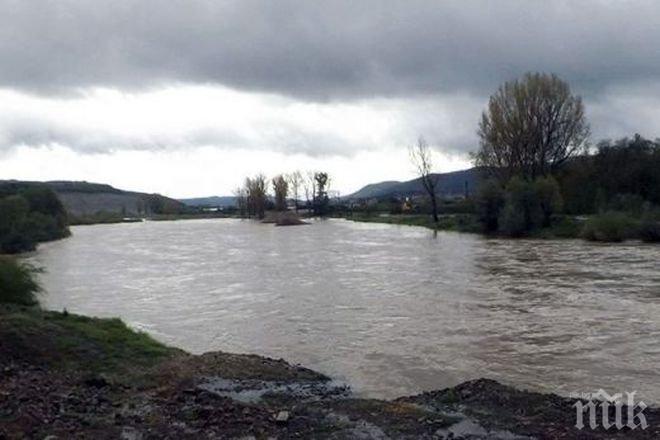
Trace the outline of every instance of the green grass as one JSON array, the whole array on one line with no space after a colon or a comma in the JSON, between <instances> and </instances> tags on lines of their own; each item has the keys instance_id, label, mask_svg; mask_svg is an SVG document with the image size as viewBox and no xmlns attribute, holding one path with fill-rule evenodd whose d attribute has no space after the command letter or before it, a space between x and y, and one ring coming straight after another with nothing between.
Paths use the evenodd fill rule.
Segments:
<instances>
[{"instance_id":1,"label":"green grass","mask_svg":"<svg viewBox=\"0 0 660 440\"><path fill-rule=\"evenodd\" d=\"M100 373L120 373L130 371L136 367L148 367L154 365L159 361L183 352L158 342L145 333L132 330L119 319L107 319L86 317L67 313L44 311L38 309L12 306L4 306L0 311L0 356L19 359L27 357L29 361L43 363L54 368L69 368Z\"/></svg>"},{"instance_id":2,"label":"green grass","mask_svg":"<svg viewBox=\"0 0 660 440\"><path fill-rule=\"evenodd\" d=\"M590 241L611 242L621 242L636 235L639 228L639 222L624 212L610 211L590 217L585 224L581 234L583 238Z\"/></svg>"},{"instance_id":3,"label":"green grass","mask_svg":"<svg viewBox=\"0 0 660 440\"><path fill-rule=\"evenodd\" d=\"M553 219L551 226L534 231L531 232L530 237L534 238L549 239L569 239L580 238L584 223L570 216L559 216Z\"/></svg>"}]
</instances>

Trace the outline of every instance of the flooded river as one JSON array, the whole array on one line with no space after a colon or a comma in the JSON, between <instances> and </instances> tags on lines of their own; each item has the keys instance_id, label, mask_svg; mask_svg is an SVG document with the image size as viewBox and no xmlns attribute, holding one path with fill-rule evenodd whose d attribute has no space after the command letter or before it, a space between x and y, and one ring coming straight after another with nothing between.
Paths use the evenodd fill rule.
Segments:
<instances>
[{"instance_id":1,"label":"flooded river","mask_svg":"<svg viewBox=\"0 0 660 440\"><path fill-rule=\"evenodd\" d=\"M300 227L282 228L241 220L193 220L187 221L74 227L72 238L43 245L32 259L47 270L42 279L47 292L42 299L47 308L100 316L119 316L132 326L149 332L157 339L195 353L213 350L256 353L299 363L350 383L358 393L374 397L394 397L450 386L469 379L486 377L524 388L563 394L592 392L601 387L611 393L636 390L648 402L660 403L660 382L656 371L660 363L660 246L633 243L602 245L578 241L502 240L449 232L434 233L422 228L331 220Z\"/></svg>"}]
</instances>

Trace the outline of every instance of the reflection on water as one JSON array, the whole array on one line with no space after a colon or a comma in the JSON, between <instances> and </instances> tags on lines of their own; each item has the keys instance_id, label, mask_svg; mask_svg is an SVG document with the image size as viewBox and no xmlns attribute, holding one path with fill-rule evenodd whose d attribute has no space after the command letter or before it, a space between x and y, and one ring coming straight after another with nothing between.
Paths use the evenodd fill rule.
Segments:
<instances>
[{"instance_id":1,"label":"reflection on water","mask_svg":"<svg viewBox=\"0 0 660 440\"><path fill-rule=\"evenodd\" d=\"M498 240L454 233L434 233L424 229L401 226L355 223L333 220L302 227L281 228L239 220L205 220L77 227L72 238L42 246L34 259L45 268L46 307L100 316L119 316L163 341L197 353L212 350L258 353L297 362L351 383L357 391L376 397L391 397L454 385L469 378L488 377L521 387L562 393L589 392L602 387L610 392L638 390L647 401L660 402L660 384L655 378L660 359L660 247L640 244L600 245L577 241Z\"/></svg>"}]
</instances>

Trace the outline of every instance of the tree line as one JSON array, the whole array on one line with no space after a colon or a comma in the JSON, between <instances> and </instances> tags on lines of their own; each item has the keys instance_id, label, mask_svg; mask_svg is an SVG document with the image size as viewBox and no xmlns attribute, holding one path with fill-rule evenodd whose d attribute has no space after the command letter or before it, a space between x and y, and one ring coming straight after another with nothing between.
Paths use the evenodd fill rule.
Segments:
<instances>
[{"instance_id":1,"label":"tree line","mask_svg":"<svg viewBox=\"0 0 660 440\"><path fill-rule=\"evenodd\" d=\"M32 184L26 185L10 183L0 186L0 253L16 253L34 250L38 242L53 240L65 237L69 235L67 212L55 193L45 186Z\"/></svg>"},{"instance_id":2,"label":"tree line","mask_svg":"<svg viewBox=\"0 0 660 440\"><path fill-rule=\"evenodd\" d=\"M553 74L529 73L520 78L503 84L491 97L478 125L479 149L472 154L472 160L481 175L481 184L472 205L482 231L513 236L523 236L567 221L567 216L589 214L595 216L582 229L585 237L597 239L601 237L621 239L631 234L652 241L660 240L660 140L649 140L637 134L630 138L600 141L594 148L589 142L591 132L581 97L572 94L569 84ZM434 222L438 224L437 175L432 173L431 150L424 139L420 138L417 144L410 148L410 156L428 196L430 209ZM609 229L608 233L598 234L599 229Z\"/></svg>"},{"instance_id":3,"label":"tree line","mask_svg":"<svg viewBox=\"0 0 660 440\"><path fill-rule=\"evenodd\" d=\"M328 172L316 171L310 171L304 174L300 171L295 171L287 174L280 174L269 180L264 174L260 173L252 177L247 177L242 186L237 187L233 192L236 199L236 206L241 216L263 219L267 210L287 211L291 201L291 207L297 214L302 208L317 216L324 216L328 214L330 201L329 192L331 181Z\"/></svg>"}]
</instances>

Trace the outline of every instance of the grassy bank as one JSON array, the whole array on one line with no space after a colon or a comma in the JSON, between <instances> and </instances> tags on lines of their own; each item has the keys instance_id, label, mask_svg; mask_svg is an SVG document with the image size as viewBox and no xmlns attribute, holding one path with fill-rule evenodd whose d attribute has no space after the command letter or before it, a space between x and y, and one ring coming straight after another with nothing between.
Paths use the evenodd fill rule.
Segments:
<instances>
[{"instance_id":1,"label":"grassy bank","mask_svg":"<svg viewBox=\"0 0 660 440\"><path fill-rule=\"evenodd\" d=\"M137 367L147 367L168 358L181 353L181 351L164 345L156 341L146 334L132 330L119 319L108 319L94 318L62 312L44 311L34 307L23 307L4 304L0 312L0 341L5 341L0 352L4 358L31 362L58 369L70 369L96 373L108 373L123 374Z\"/></svg>"},{"instance_id":2,"label":"grassy bank","mask_svg":"<svg viewBox=\"0 0 660 440\"><path fill-rule=\"evenodd\" d=\"M482 229L475 215L469 214L456 214L440 216L438 224L428 215L372 214L374 215L354 214L342 218L353 221L361 222L390 224L412 226L418 226L440 231L439 230L472 233L482 233ZM582 226L582 222L566 217L557 220L551 227L545 228L531 232L527 237L534 238L550 239L563 238L579 238ZM492 236L498 236L495 234L489 234Z\"/></svg>"},{"instance_id":3,"label":"grassy bank","mask_svg":"<svg viewBox=\"0 0 660 440\"><path fill-rule=\"evenodd\" d=\"M550 239L583 239L591 241L610 242L619 242L627 240L639 240L650 243L660 242L660 223L657 216L637 216L623 212L607 212L587 217L556 216L550 226L531 231L521 236L527 238ZM473 233L484 233L475 215L469 214L456 214L440 216L439 222L435 223L429 215L369 214L357 213L340 217L351 221L425 227L429 229ZM495 233L487 235L506 237L508 235Z\"/></svg>"}]
</instances>

